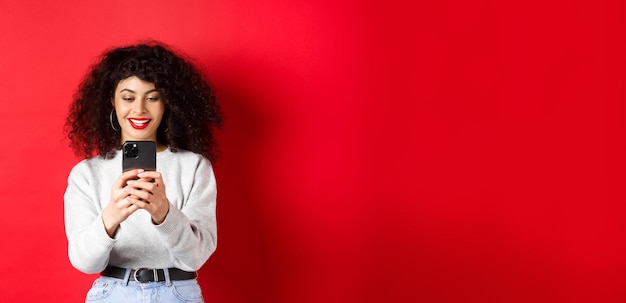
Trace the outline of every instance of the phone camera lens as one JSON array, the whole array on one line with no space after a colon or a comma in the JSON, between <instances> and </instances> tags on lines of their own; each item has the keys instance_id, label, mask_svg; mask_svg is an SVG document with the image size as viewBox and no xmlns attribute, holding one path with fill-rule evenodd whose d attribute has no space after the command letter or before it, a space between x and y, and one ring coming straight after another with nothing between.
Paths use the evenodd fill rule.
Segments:
<instances>
[{"instance_id":1,"label":"phone camera lens","mask_svg":"<svg viewBox=\"0 0 626 303\"><path fill-rule=\"evenodd\" d=\"M138 156L138 149L137 144L133 143L134 144L125 144L124 147L124 155L128 158L137 158Z\"/></svg>"}]
</instances>

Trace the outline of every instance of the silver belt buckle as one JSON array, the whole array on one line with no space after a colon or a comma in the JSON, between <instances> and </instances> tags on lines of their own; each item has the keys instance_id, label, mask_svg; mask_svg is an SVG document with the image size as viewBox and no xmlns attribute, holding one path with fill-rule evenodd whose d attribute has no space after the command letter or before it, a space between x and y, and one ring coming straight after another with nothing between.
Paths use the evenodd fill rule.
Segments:
<instances>
[{"instance_id":1,"label":"silver belt buckle","mask_svg":"<svg viewBox=\"0 0 626 303\"><path fill-rule=\"evenodd\" d=\"M151 270L148 268L141 268L134 270L133 277L133 278L136 282L143 283L147 283L151 281L146 282L142 282L137 279L137 272L139 272L141 270ZM158 282L158 273L156 268L154 268L152 269L153 273L153 280L154 282Z\"/></svg>"}]
</instances>

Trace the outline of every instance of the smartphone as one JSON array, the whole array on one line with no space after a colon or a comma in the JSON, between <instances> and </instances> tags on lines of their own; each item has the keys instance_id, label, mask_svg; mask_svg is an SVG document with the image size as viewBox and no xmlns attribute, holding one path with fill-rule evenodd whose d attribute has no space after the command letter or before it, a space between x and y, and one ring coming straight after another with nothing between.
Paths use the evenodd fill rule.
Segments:
<instances>
[{"instance_id":1,"label":"smartphone","mask_svg":"<svg viewBox=\"0 0 626 303\"><path fill-rule=\"evenodd\" d=\"M156 171L156 146L155 142L149 141L126 141L123 145L123 172L134 169L143 169L147 171Z\"/></svg>"}]
</instances>

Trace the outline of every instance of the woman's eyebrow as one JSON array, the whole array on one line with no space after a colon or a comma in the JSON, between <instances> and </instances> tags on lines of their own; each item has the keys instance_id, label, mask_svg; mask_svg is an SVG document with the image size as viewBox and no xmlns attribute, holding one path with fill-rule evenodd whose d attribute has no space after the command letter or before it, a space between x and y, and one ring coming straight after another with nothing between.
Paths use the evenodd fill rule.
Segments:
<instances>
[{"instance_id":1,"label":"woman's eyebrow","mask_svg":"<svg viewBox=\"0 0 626 303\"><path fill-rule=\"evenodd\" d=\"M133 93L135 94L136 92L132 90L127 88L124 88L120 90L120 94L122 92L128 92ZM154 92L160 92L159 90L155 88L156 89L152 89L145 92L145 94L148 94Z\"/></svg>"}]
</instances>

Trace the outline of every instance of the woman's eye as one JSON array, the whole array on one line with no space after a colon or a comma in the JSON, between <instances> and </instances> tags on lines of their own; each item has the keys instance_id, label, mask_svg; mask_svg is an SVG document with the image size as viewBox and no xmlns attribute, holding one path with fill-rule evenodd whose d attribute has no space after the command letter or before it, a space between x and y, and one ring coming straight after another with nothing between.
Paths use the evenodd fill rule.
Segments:
<instances>
[{"instance_id":1,"label":"woman's eye","mask_svg":"<svg viewBox=\"0 0 626 303\"><path fill-rule=\"evenodd\" d=\"M147 97L147 100L150 101L159 101L159 97L155 96L150 96L152 97Z\"/></svg>"},{"instance_id":2,"label":"woman's eye","mask_svg":"<svg viewBox=\"0 0 626 303\"><path fill-rule=\"evenodd\" d=\"M133 101L133 98L131 97L123 97L122 100L127 101Z\"/></svg>"}]
</instances>

